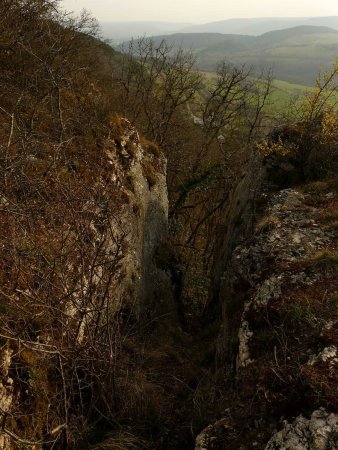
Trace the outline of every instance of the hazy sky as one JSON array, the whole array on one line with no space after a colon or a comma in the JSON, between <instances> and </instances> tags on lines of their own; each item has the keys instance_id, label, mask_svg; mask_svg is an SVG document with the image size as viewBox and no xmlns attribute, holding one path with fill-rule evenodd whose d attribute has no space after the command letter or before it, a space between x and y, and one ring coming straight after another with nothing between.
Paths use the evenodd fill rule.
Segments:
<instances>
[{"instance_id":1,"label":"hazy sky","mask_svg":"<svg viewBox=\"0 0 338 450\"><path fill-rule=\"evenodd\" d=\"M166 21L200 23L237 17L308 16L321 16L338 15L338 0L64 0L60 2L65 9L77 12L84 8L90 11L98 19L102 21Z\"/></svg>"}]
</instances>

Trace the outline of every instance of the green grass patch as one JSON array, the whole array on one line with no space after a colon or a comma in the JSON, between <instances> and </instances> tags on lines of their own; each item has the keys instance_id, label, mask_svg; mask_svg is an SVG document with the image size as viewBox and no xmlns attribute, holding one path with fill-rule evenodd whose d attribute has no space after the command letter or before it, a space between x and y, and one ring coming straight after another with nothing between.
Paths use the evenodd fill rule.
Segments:
<instances>
[{"instance_id":1,"label":"green grass patch","mask_svg":"<svg viewBox=\"0 0 338 450\"><path fill-rule=\"evenodd\" d=\"M283 112L286 108L292 107L294 108L301 104L304 100L304 95L308 93L314 92L314 88L312 87L276 79L273 82L270 97L265 107L265 112L268 114L274 114L279 112ZM215 83L217 75L216 72L201 72L204 79L204 85L206 89L211 89ZM262 86L262 90L264 87L263 82L257 79L257 84ZM202 98L205 96L205 92L203 89L200 94ZM250 77L252 81L256 78Z\"/></svg>"}]
</instances>

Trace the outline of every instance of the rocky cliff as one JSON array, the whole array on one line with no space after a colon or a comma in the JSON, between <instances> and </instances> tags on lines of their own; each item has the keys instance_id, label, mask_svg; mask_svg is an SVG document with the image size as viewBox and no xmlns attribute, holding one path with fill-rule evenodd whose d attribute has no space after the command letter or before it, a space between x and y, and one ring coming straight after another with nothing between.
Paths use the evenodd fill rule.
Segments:
<instances>
[{"instance_id":1,"label":"rocky cliff","mask_svg":"<svg viewBox=\"0 0 338 450\"><path fill-rule=\"evenodd\" d=\"M233 370L234 356L237 352L237 329L239 325L241 304L237 297L241 290L246 289L246 284L241 281L237 287L233 286L236 281L231 275L232 270L232 255L235 249L239 244L248 240L252 235L257 213L257 197L261 191L263 182L266 176L266 171L262 159L258 153L253 153L247 165L246 171L231 194L225 209L223 221L224 225L222 232L218 237L218 243L216 247L209 303L211 311L218 310L217 315L221 315L221 337L219 341L217 358L221 364L225 363L228 371Z\"/></svg>"},{"instance_id":2,"label":"rocky cliff","mask_svg":"<svg viewBox=\"0 0 338 450\"><path fill-rule=\"evenodd\" d=\"M240 183L229 210L230 216L240 203L250 205L249 214L245 208L240 209L236 227L230 225L223 244L228 253L223 251L219 264L224 264L216 297L222 309L222 325L218 347L218 360L225 362L224 396L229 400L226 415L203 431L196 440L196 450L221 449L337 449L337 417L336 412L338 393L337 374L337 261L337 180L321 181L279 191L271 191L268 163L263 171L255 171ZM249 233L244 230L255 223ZM251 195L250 184L255 194Z\"/></svg>"},{"instance_id":3,"label":"rocky cliff","mask_svg":"<svg viewBox=\"0 0 338 450\"><path fill-rule=\"evenodd\" d=\"M56 212L59 226L55 230L44 228L49 234L49 244L45 247L33 247L35 264L39 264L43 277L48 278L48 272L39 261L44 258L43 249L47 249L49 256L59 264L53 276L55 299L43 304L40 295L41 281L17 280L12 290L8 281L6 305L1 304L1 320L2 326L0 360L0 447L4 450L18 449L24 446L36 449L51 445L68 446L79 431L80 412L71 397L79 387L84 396L89 395L88 383L96 384L95 377L99 376L102 390L105 382L100 374L105 372L108 379L116 369L116 361L120 354L115 336L122 333L128 321L138 327L147 321L151 321L162 301L171 302L171 286L167 274L156 266L155 257L158 246L166 240L168 207L166 180L166 160L156 146L144 140L142 142L137 132L127 120L116 116L101 147L101 168L92 187L88 188L80 210L79 204L69 200L62 218L58 209L59 202L51 199L49 205L50 217ZM3 200L2 213L10 210L10 203ZM72 220L66 212L73 209L78 211ZM58 410L62 396L64 400L64 412ZM44 164L43 160L32 159L32 165ZM75 177L81 179L82 173L74 167ZM90 369L92 357L97 367ZM28 273L35 273L33 264ZM92 402L97 393L91 392ZM70 379L78 376L77 383ZM111 380L107 386L113 390ZM22 310L28 317L19 315ZM26 259L31 257L27 249ZM100 368L101 357L104 365ZM30 236L27 228L25 236Z\"/></svg>"},{"instance_id":4,"label":"rocky cliff","mask_svg":"<svg viewBox=\"0 0 338 450\"><path fill-rule=\"evenodd\" d=\"M166 275L155 264L156 249L167 239L168 217L168 199L166 179L166 160L162 154L155 145L145 140L141 143L139 134L126 119L119 119L119 135L117 139L113 136L106 142L106 154L111 170L111 179L112 185L126 196L127 201L113 220L117 223L118 232L117 241L123 238L128 249L123 258L123 264L119 271L120 275L125 274L124 282L115 290L123 289L123 293L118 293L116 297L120 297L124 308L130 302L134 303L136 313L139 318L154 308L154 302L160 298L159 291L170 291ZM129 302L125 300L129 295Z\"/></svg>"}]
</instances>

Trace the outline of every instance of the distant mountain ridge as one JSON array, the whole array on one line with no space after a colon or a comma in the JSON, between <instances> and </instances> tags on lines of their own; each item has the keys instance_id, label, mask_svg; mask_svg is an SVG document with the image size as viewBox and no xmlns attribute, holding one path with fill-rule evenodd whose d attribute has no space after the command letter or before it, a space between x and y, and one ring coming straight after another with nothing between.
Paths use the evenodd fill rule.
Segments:
<instances>
[{"instance_id":1,"label":"distant mountain ridge","mask_svg":"<svg viewBox=\"0 0 338 450\"><path fill-rule=\"evenodd\" d=\"M220 61L226 59L235 64L246 64L255 68L272 68L277 79L304 85L312 85L319 73L329 68L334 62L338 53L338 30L323 26L312 26L306 25L268 32L259 36L213 33L179 33L168 35L153 36L153 40L159 42L163 39L174 48L192 49L197 58L197 67L201 70L214 71Z\"/></svg>"},{"instance_id":2,"label":"distant mountain ridge","mask_svg":"<svg viewBox=\"0 0 338 450\"><path fill-rule=\"evenodd\" d=\"M297 17L278 18L274 17L268 18L263 18L231 19L225 20L187 27L181 31L186 33L217 32L225 34L243 34L255 36L271 31L279 30L299 26L323 26L332 28L338 30L338 16L330 16L326 17L315 17L311 18Z\"/></svg>"},{"instance_id":3,"label":"distant mountain ridge","mask_svg":"<svg viewBox=\"0 0 338 450\"><path fill-rule=\"evenodd\" d=\"M194 24L175 22L156 22L152 21L146 22L142 21L124 22L101 22L101 26L103 37L111 40L116 43L139 37L145 35L149 36L156 35L166 35L174 33L210 33L237 34L257 36L270 31L280 30L298 26L326 26L338 30L338 16L330 16L326 17L295 17L277 18L279 17L244 18L230 19L202 24Z\"/></svg>"},{"instance_id":4,"label":"distant mountain ridge","mask_svg":"<svg viewBox=\"0 0 338 450\"><path fill-rule=\"evenodd\" d=\"M149 36L153 35L177 33L178 32L192 24L171 22L150 22L101 22L100 25L103 37L112 41L118 43L131 39L132 37L136 38L145 35Z\"/></svg>"}]
</instances>

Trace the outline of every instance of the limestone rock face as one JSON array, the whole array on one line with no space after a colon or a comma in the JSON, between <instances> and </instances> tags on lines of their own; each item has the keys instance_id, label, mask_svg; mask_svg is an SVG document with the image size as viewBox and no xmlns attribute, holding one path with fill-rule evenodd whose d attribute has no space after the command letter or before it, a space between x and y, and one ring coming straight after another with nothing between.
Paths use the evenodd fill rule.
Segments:
<instances>
[{"instance_id":1,"label":"limestone rock face","mask_svg":"<svg viewBox=\"0 0 338 450\"><path fill-rule=\"evenodd\" d=\"M105 202L92 199L88 202L86 210L90 219L91 241L107 255L116 268L110 272L110 284L107 303L104 308L112 318L119 314L121 322L130 311L135 319L149 318L149 311L154 312L153 304L160 298L171 298L171 287L169 278L166 273L156 267L154 260L159 245L166 240L168 220L168 198L166 180L166 159L160 151L152 152L143 145L136 129L124 118L115 118L115 123L111 123L111 130L104 142L104 152L106 171L97 181L93 191L100 192L101 199L117 197L112 211L107 211ZM82 306L75 293L69 300L66 309L68 316L78 321L77 342L82 343L88 333L88 327L97 320L92 312L92 305ZM90 267L86 267L82 283L78 290L82 296L88 292L102 289L100 285L104 279L105 266L96 263L94 274L90 274Z\"/></svg>"},{"instance_id":2,"label":"limestone rock face","mask_svg":"<svg viewBox=\"0 0 338 450\"><path fill-rule=\"evenodd\" d=\"M224 448L222 444L224 437L227 433L227 432L233 428L233 424L231 419L227 418L224 418L219 420L215 423L206 427L197 437L195 443L195 450L219 450L220 448Z\"/></svg>"},{"instance_id":3,"label":"limestone rock face","mask_svg":"<svg viewBox=\"0 0 338 450\"><path fill-rule=\"evenodd\" d=\"M297 189L289 188L276 192L262 191L259 198L260 209L257 213L255 223L240 212L244 224L237 226L237 231L241 229L243 239L236 235L237 246L224 252L223 272L218 293L218 300L222 308L222 321L217 350L222 366L224 380L223 393L225 399L232 399L226 404L231 422L225 418L207 427L197 435L195 450L223 450L227 448L237 448L243 450L332 450L338 448L336 404L338 390L337 375L337 340L338 322L336 305L337 293L337 232L335 227L329 225L329 220L336 208L336 196L328 185L324 191L313 191L311 185L305 185ZM245 233L245 225L250 221L252 226L251 232ZM227 386L235 378L236 389ZM231 236L225 236L225 244L229 244Z\"/></svg>"},{"instance_id":4,"label":"limestone rock face","mask_svg":"<svg viewBox=\"0 0 338 450\"><path fill-rule=\"evenodd\" d=\"M255 204L258 193L261 191L262 185L265 178L265 171L260 156L254 153L249 162L247 170L232 193L225 211L224 212L224 228L220 234L214 259L214 264L212 272L212 286L209 301L211 308L217 309L219 306L222 310L223 329L218 344L218 356L222 364L226 361L231 371L229 361L234 361L234 353L237 353L237 344L235 349L232 343L236 340L240 319L240 314L227 313L233 307L229 304L237 301L235 292L238 288L234 288L235 278L231 275L233 271L233 262L232 255L236 247L251 237L255 215ZM224 300L228 298L233 300L230 301Z\"/></svg>"},{"instance_id":5,"label":"limestone rock face","mask_svg":"<svg viewBox=\"0 0 338 450\"><path fill-rule=\"evenodd\" d=\"M0 420L3 420L5 414L10 412L13 400L13 379L9 375L9 370L11 363L12 352L9 348L5 348L0 354ZM0 432L0 448L3 450L9 450L13 449L10 437L4 433Z\"/></svg>"},{"instance_id":6,"label":"limestone rock face","mask_svg":"<svg viewBox=\"0 0 338 450\"><path fill-rule=\"evenodd\" d=\"M121 209L115 218L111 218L117 231L117 240L123 241L123 245L126 250L123 256L120 272L124 277L123 283L117 282L116 287L116 296L124 298L123 303L133 302L138 316L145 314L159 293L169 289L167 276L156 267L154 260L157 248L166 239L168 222L168 199L166 179L166 160L162 154L155 155L149 152L142 146L138 132L126 119L122 119L123 131L118 147L115 142L111 142L112 151L107 150L107 156L112 168L111 174L113 183L128 196L128 201ZM147 172L150 167L153 179L149 181ZM112 248L116 246L111 242Z\"/></svg>"},{"instance_id":7,"label":"limestone rock face","mask_svg":"<svg viewBox=\"0 0 338 450\"><path fill-rule=\"evenodd\" d=\"M334 248L334 233L321 227L313 218L313 209L308 207L304 203L304 195L292 189L284 189L271 198L263 218L257 223L255 235L250 245L240 246L236 248L232 259L234 275L243 279L252 287L250 291L250 298L245 302L239 334L239 351L237 359L237 367L243 367L252 362L248 346L250 340L253 335L251 328L249 316L262 313L272 300L278 300L284 290L290 286L310 286L319 281L322 276L321 272L315 270L307 274L300 263L297 267L296 262L304 260L327 248ZM284 271L279 267L285 267ZM273 267L277 268L274 272Z\"/></svg>"},{"instance_id":8,"label":"limestone rock face","mask_svg":"<svg viewBox=\"0 0 338 450\"><path fill-rule=\"evenodd\" d=\"M334 450L338 448L338 416L335 414L329 414L324 409L320 409L313 412L310 419L300 416L291 424L286 423L284 428L273 436L266 446L265 450Z\"/></svg>"},{"instance_id":9,"label":"limestone rock face","mask_svg":"<svg viewBox=\"0 0 338 450\"><path fill-rule=\"evenodd\" d=\"M150 149L148 141L143 144L136 129L125 119L118 118L108 134L102 142L102 169L98 174L84 202L83 226L86 230L86 251L89 256L82 268L82 277L74 277L74 286L62 306L70 330L74 330L73 350L82 346L92 335L93 328L101 323L117 323L123 326L128 319L137 322L150 319L157 311L157 305L171 300L171 287L170 278L165 271L158 268L155 261L158 248L167 236L168 200L166 181L166 160L158 148ZM3 336L0 352L0 450L12 450L13 440L9 435L15 427L15 420L18 415L17 409L23 396L32 408L30 416L34 418L34 413L39 414L39 428L18 427L18 436L24 436L26 431L32 442L39 441L44 437L45 420L49 420L48 412L33 409L40 404L35 400L40 394L37 382L26 383L28 388L22 389L22 379L16 371L20 355L13 358L9 345L20 346L20 339L8 332L9 337ZM50 363L44 355L44 346L53 349L49 354L55 351L49 327L27 341L25 359L19 361L28 375L35 374L39 382L43 381L47 393L49 380L46 369ZM78 259L67 259L66 276L78 271ZM5 413L9 413L6 425L10 430L8 434L1 434ZM33 298L35 293L26 289L25 294ZM39 363L42 370L36 371ZM56 423L56 428L64 425Z\"/></svg>"}]
</instances>

